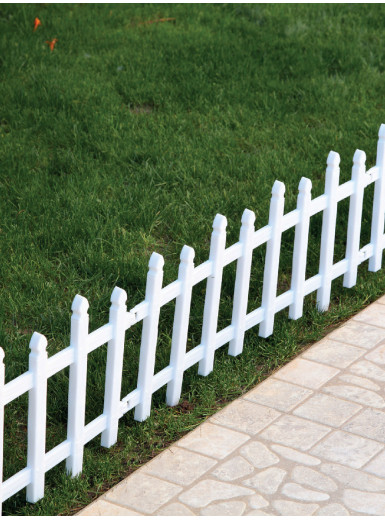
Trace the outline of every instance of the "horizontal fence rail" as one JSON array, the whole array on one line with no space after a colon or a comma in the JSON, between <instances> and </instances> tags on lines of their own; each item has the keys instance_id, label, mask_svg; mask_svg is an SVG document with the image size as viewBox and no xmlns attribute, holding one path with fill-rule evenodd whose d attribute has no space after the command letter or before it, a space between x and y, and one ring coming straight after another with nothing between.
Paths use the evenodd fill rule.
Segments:
<instances>
[{"instance_id":1,"label":"horizontal fence rail","mask_svg":"<svg viewBox=\"0 0 385 520\"><path fill-rule=\"evenodd\" d=\"M150 414L153 393L166 385L166 404L173 406L179 403L184 372L198 362L198 374L206 376L213 370L215 351L227 343L229 355L236 356L242 353L245 332L259 324L259 336L267 337L273 333L275 314L288 307L291 320L302 317L305 296L317 290L317 308L323 312L329 307L332 281L342 275L344 288L356 285L358 265L369 259L368 270L375 272L381 268L383 250L385 246L384 224L385 212L385 125L380 126L376 165L369 170L365 168L366 154L358 149L353 156L352 180L339 185L339 154L331 151L327 159L325 193L315 199L311 198L312 182L306 178L300 180L296 209L284 214L284 184L276 180L273 186L268 225L255 231L255 214L247 209L243 212L239 241L226 249L226 217L218 214L214 220L209 259L198 266L194 266L194 249L185 245L182 250L177 280L162 288L164 257L154 252L150 260L144 301L127 312L127 293L116 286L112 293L109 322L95 331L89 332L88 300L80 295L75 296L72 307L70 346L49 358L46 351L47 339L35 331L30 342L29 371L5 384L4 352L0 348L0 476L3 463L4 407L28 391L28 430L27 467L0 484L0 504L25 487L28 502L36 502L44 496L45 473L65 459L67 472L74 477L82 472L84 445L101 433L101 445L108 448L117 442L119 419L133 408L136 421L144 421ZM67 439L48 452L45 448L46 431L47 379L69 366L69 380ZM107 353L104 406L103 413L89 423L85 424L88 353L107 343ZM121 399L125 333L129 328L143 321L137 388ZM155 374L155 359L158 337L158 327L160 308L176 299L169 365ZM200 345L187 352L188 329L193 286L206 279L207 283ZM218 332L218 318L223 268L237 261L231 324ZM266 243L266 252L261 306L248 313L247 308L253 250ZM277 297L278 273L282 232L295 227L291 288ZM321 211L323 216L318 274L306 279L306 265L310 219ZM345 258L334 264L333 260L338 202L350 197ZM373 182L374 188L370 243L360 248L360 238L364 191Z\"/></svg>"}]
</instances>

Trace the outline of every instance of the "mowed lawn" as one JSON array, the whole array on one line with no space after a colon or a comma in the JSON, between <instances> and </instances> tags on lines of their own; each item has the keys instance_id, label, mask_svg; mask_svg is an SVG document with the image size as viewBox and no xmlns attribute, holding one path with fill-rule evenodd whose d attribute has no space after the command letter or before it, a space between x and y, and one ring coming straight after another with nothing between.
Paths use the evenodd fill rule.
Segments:
<instances>
[{"instance_id":1,"label":"mowed lawn","mask_svg":"<svg viewBox=\"0 0 385 520\"><path fill-rule=\"evenodd\" d=\"M0 344L5 352L7 382L28 370L29 339L34 330L47 335L49 356L69 345L71 302L78 292L90 301L90 331L107 322L110 294L116 285L128 291L128 309L143 300L148 262L153 250L165 255L165 285L176 279L181 248L186 243L196 250L196 266L208 258L212 222L217 212L228 217L228 246L238 240L242 212L246 207L256 212L256 229L266 225L272 186L276 178L286 184L286 212L295 208L298 184L302 176L312 179L314 197L323 193L326 158L331 149L341 154L341 183L349 180L355 148L366 150L368 167L375 165L378 128L385 122L385 7L381 5L201 5L1 4L0 9ZM46 497L34 505L25 503L25 489L4 503L4 515L71 515L234 398L246 391L304 348L385 292L385 272L367 273L367 261L360 266L356 287L344 290L341 277L333 282L331 308L323 315L315 309L315 293L306 298L304 316L296 321L288 320L287 309L277 315L274 334L267 339L258 338L258 327L247 332L243 355L229 358L226 346L217 351L214 372L205 378L198 376L196 365L185 373L181 404L173 409L165 406L165 388L154 394L152 416L143 423L135 422L131 411L121 420L118 443L109 450L100 447L100 436L86 445L83 476L73 480L66 476L64 462L46 474ZM26 467L27 395L6 406L4 479ZM49 380L47 451L66 438L68 375L68 369ZM106 346L90 354L87 389L87 422L102 413ZM122 396L136 387L141 328L140 323L127 333ZM162 308L156 364L157 371L169 363L174 303ZM188 349L200 343L205 283L194 287ZM249 307L249 312L261 304L265 245L254 252ZM290 288L294 231L283 234L278 293ZM230 324L236 264L225 268L219 328ZM311 218L307 276L318 273L321 215ZM348 201L339 204L334 262L345 256ZM369 242L373 185L365 193L361 246ZM58 40L52 52L46 41ZM34 17L42 24L33 32Z\"/></svg>"}]
</instances>

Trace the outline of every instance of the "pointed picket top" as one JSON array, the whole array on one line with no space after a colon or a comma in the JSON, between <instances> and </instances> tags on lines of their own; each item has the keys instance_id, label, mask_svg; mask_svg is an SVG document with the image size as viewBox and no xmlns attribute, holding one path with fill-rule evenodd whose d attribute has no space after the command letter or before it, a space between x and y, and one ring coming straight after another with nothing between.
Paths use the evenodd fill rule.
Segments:
<instances>
[{"instance_id":1,"label":"pointed picket top","mask_svg":"<svg viewBox=\"0 0 385 520\"><path fill-rule=\"evenodd\" d=\"M312 189L312 183L310 179L303 177L302 177L299 184L298 189L299 192L301 193L310 194L310 193Z\"/></svg>"},{"instance_id":2,"label":"pointed picket top","mask_svg":"<svg viewBox=\"0 0 385 520\"><path fill-rule=\"evenodd\" d=\"M189 246L185 245L184 245L181 252L180 257L180 261L184 263L192 263L195 257L195 250Z\"/></svg>"},{"instance_id":3,"label":"pointed picket top","mask_svg":"<svg viewBox=\"0 0 385 520\"><path fill-rule=\"evenodd\" d=\"M216 231L220 232L225 230L227 226L227 218L224 216L220 214L217 214L213 222L213 229Z\"/></svg>"},{"instance_id":4,"label":"pointed picket top","mask_svg":"<svg viewBox=\"0 0 385 520\"><path fill-rule=\"evenodd\" d=\"M274 183L272 190L272 192L271 192L273 197L283 197L285 192L285 184L280 181L276 180Z\"/></svg>"},{"instance_id":5,"label":"pointed picket top","mask_svg":"<svg viewBox=\"0 0 385 520\"><path fill-rule=\"evenodd\" d=\"M365 165L366 159L366 154L364 151L357 149L354 154L353 159L353 161L354 165L361 166Z\"/></svg>"},{"instance_id":6,"label":"pointed picket top","mask_svg":"<svg viewBox=\"0 0 385 520\"><path fill-rule=\"evenodd\" d=\"M3 363L5 355L3 348L0 347L0 363Z\"/></svg>"},{"instance_id":7,"label":"pointed picket top","mask_svg":"<svg viewBox=\"0 0 385 520\"><path fill-rule=\"evenodd\" d=\"M381 124L378 135L380 139L385 139L385 124Z\"/></svg>"},{"instance_id":8,"label":"pointed picket top","mask_svg":"<svg viewBox=\"0 0 385 520\"><path fill-rule=\"evenodd\" d=\"M243 226L249 227L253 226L255 221L256 217L254 212L248 209L245 209L243 213L241 221Z\"/></svg>"},{"instance_id":9,"label":"pointed picket top","mask_svg":"<svg viewBox=\"0 0 385 520\"><path fill-rule=\"evenodd\" d=\"M118 287L115 287L111 295L110 301L115 304L118 305L123 305L125 304L127 299L127 295L126 291Z\"/></svg>"},{"instance_id":10,"label":"pointed picket top","mask_svg":"<svg viewBox=\"0 0 385 520\"><path fill-rule=\"evenodd\" d=\"M337 152L331 151L330 151L328 156L327 159L327 165L330 167L338 167L340 163L340 156Z\"/></svg>"},{"instance_id":11,"label":"pointed picket top","mask_svg":"<svg viewBox=\"0 0 385 520\"><path fill-rule=\"evenodd\" d=\"M89 307L89 303L87 299L81 295L77 294L74 299L72 304L71 309L75 314L83 315L83 314L87 313Z\"/></svg>"},{"instance_id":12,"label":"pointed picket top","mask_svg":"<svg viewBox=\"0 0 385 520\"><path fill-rule=\"evenodd\" d=\"M156 272L161 271L164 265L164 260L163 256L155 252L153 252L150 258L149 265L149 267L150 271L154 271Z\"/></svg>"},{"instance_id":13,"label":"pointed picket top","mask_svg":"<svg viewBox=\"0 0 385 520\"><path fill-rule=\"evenodd\" d=\"M47 340L45 336L37 332L34 332L30 341L30 342L29 346L32 353L40 354L46 351L47 344L48 344Z\"/></svg>"}]
</instances>

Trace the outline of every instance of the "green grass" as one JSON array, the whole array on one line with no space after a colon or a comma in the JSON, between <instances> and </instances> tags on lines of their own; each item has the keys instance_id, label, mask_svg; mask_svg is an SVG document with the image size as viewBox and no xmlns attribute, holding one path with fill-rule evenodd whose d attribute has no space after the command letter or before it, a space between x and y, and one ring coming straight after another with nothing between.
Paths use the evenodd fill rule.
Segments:
<instances>
[{"instance_id":1,"label":"green grass","mask_svg":"<svg viewBox=\"0 0 385 520\"><path fill-rule=\"evenodd\" d=\"M241 214L246 207L255 211L257 229L267 224L270 194L275 178L286 183L286 212L295 207L298 183L303 175L313 180L313 197L323 193L326 158L331 148L341 154L341 183L349 179L355 147L366 151L369 166L374 166L378 128L385 120L384 90L385 50L385 9L384 5L159 5L65 5L55 4L0 5L0 252L0 344L5 351L7 382L27 370L30 335L35 330L47 335L49 356L69 345L70 305L77 292L89 299L91 330L107 322L110 295L116 284L127 291L129 309L144 299L147 264L153 250L165 255L165 285L176 278L180 251L185 243L196 249L196 266L208 258L212 220L218 212L228 217L228 245L238 240ZM47 474L46 497L34 505L25 503L25 490L4 502L5 515L71 515L229 401L237 397L307 346L385 292L385 272L368 273L366 263L360 266L357 286L344 290L341 278L333 283L331 309L322 315L315 310L315 295L307 296L304 316L296 322L287 320L287 309L278 314L273 336L259 339L257 328L247 332L243 356L231 359L224 348L217 352L214 372L205 378L198 377L196 365L185 373L181 405L169 409L165 404L165 389L156 392L151 418L136 424L131 411L121 420L118 444L109 450L100 447L100 436L89 443L85 449L84 472L78 480L66 477L63 462ZM26 460L26 396L6 407L5 479L24 467ZM47 450L66 439L68 374L67 370L49 380ZM106 346L90 354L87 406L87 422L102 413ZM141 325L127 332L122 395L136 387ZM174 304L162 308L156 370L168 365ZM188 349L200 342L205 283L194 288ZM280 266L279 293L290 287L294 230L284 233ZM265 246L254 252L249 311L260 305ZM220 312L220 328L227 325L231 317L235 264L225 269ZM318 272L321 217L312 218L308 259L308 277ZM335 261L344 258L348 201L339 204ZM366 190L361 245L370 240L372 187ZM59 39L52 53L44 42L55 37ZM175 22L142 23L165 17L175 18ZM43 22L36 32L32 31L35 16Z\"/></svg>"}]
</instances>

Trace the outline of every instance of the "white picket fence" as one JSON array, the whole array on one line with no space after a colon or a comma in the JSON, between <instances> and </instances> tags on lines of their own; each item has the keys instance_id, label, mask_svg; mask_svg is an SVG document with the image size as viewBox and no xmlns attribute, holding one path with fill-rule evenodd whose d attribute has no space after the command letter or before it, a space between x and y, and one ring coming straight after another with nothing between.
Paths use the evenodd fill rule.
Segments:
<instances>
[{"instance_id":1,"label":"white picket fence","mask_svg":"<svg viewBox=\"0 0 385 520\"><path fill-rule=\"evenodd\" d=\"M385 212L385 125L381 125L377 150L377 165L366 171L366 154L358 149L354 155L351 181L339 185L339 154L331 151L327 159L325 194L311 200L311 180L301 178L296 209L284 215L284 184L276 180L273 186L268 225L256 231L254 227L255 214L247 208L243 214L239 241L226 249L226 217L218 214L214 219L209 260L194 268L194 249L185 245L181 252L178 280L162 288L164 259L161 255L153 252L149 264L145 300L128 312L126 306L127 292L117 287L112 291L109 323L89 333L88 301L78 294L74 299L72 309L70 346L49 358L46 351L47 339L35 331L30 342L29 370L10 382L4 383L4 353L0 348L0 462L2 470L3 452L4 406L25 393L29 392L27 467L0 484L0 504L23 488L27 487L27 501L35 502L44 496L45 473L65 459L68 472L74 476L81 474L84 446L101 432L101 446L110 447L117 441L119 418L135 407L135 419L142 422L150 415L152 394L167 384L167 404L176 405L180 398L184 371L199 362L198 373L206 377L213 369L215 351L229 342L229 355L236 356L242 352L245 332L259 323L259 336L266 337L273 333L275 313L289 306L289 318L296 319L302 316L304 297L316 290L319 311L329 307L332 280L342 275L344 287L353 287L356 282L358 265L369 259L369 272L381 269L383 250L385 246L384 224ZM68 425L67 439L45 453L47 387L47 379L69 366ZM87 366L88 354L108 342L103 414L85 425ZM121 390L125 335L126 329L143 320L137 388L121 399ZM174 298L176 302L171 349L170 364L154 375L160 309ZM207 278L207 282L202 331L201 344L186 352L192 287ZM223 268L235 260L237 264L231 325L218 332L217 326ZM261 306L247 314L248 297L253 249L267 243ZM295 226L291 289L277 296L278 271L282 233ZM323 211L319 273L305 280L308 238L310 217ZM347 235L346 258L333 264L337 208L338 202L349 197L350 201ZM360 249L360 236L364 189L375 182L370 243Z\"/></svg>"}]
</instances>

